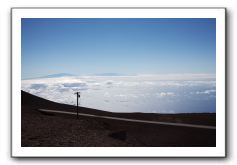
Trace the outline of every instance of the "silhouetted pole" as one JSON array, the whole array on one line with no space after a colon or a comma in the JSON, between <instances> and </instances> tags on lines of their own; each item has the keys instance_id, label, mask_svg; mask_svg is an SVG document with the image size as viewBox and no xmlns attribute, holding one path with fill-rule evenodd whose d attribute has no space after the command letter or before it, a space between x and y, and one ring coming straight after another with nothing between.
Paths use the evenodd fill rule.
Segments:
<instances>
[{"instance_id":1,"label":"silhouetted pole","mask_svg":"<svg viewBox=\"0 0 237 165\"><path fill-rule=\"evenodd\" d=\"M79 104L78 106L79 101L78 103L80 96L80 92L76 92L75 94L77 95L77 120L79 117Z\"/></svg>"}]
</instances>

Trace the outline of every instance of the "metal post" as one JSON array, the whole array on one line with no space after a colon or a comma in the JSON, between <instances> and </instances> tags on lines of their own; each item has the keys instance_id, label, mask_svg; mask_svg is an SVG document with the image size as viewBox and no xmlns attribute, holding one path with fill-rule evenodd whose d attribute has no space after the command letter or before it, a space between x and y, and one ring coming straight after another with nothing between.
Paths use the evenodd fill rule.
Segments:
<instances>
[{"instance_id":1,"label":"metal post","mask_svg":"<svg viewBox=\"0 0 237 165\"><path fill-rule=\"evenodd\" d=\"M80 92L77 92L75 93L77 97L77 120L79 117L79 104Z\"/></svg>"}]
</instances>

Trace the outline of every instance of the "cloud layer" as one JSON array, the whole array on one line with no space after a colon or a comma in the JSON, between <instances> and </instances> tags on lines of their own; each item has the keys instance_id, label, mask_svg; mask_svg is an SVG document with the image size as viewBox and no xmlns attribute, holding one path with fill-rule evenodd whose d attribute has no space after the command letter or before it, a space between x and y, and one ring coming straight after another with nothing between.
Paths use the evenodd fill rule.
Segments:
<instances>
[{"instance_id":1,"label":"cloud layer","mask_svg":"<svg viewBox=\"0 0 237 165\"><path fill-rule=\"evenodd\" d=\"M41 97L54 101L74 105L76 100L74 93L77 91L81 91L81 98L80 102L81 106L89 107L104 110L115 112L137 112L170 113L180 113L203 112L215 112L216 104L216 84L214 76L202 75L176 75L172 77L171 75L166 76L154 75L121 76L92 76L70 77L50 78L46 78L26 80L22 80L22 90Z\"/></svg>"}]
</instances>

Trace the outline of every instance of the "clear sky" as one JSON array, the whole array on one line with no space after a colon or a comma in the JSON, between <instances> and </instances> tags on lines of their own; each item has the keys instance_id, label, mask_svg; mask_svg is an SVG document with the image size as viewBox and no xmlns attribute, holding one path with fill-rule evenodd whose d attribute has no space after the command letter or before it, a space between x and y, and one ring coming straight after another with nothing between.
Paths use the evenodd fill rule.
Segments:
<instances>
[{"instance_id":1,"label":"clear sky","mask_svg":"<svg viewBox=\"0 0 237 165\"><path fill-rule=\"evenodd\" d=\"M130 18L117 18L112 19L104 18L90 19L92 18L73 19L63 18L57 19L45 18L47 19L23 18L22 23L22 78L29 78L61 73L68 73L78 75L101 73L143 74L190 73L208 73L215 74L216 60L216 20L211 18L189 19L161 19L157 18L153 19L143 18L136 19Z\"/></svg>"}]
</instances>

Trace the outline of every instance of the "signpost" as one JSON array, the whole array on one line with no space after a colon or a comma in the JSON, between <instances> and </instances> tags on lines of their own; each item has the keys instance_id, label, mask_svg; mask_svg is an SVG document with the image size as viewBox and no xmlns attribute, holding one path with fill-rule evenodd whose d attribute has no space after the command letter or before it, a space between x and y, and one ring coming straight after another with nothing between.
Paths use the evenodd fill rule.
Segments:
<instances>
[{"instance_id":1,"label":"signpost","mask_svg":"<svg viewBox=\"0 0 237 165\"><path fill-rule=\"evenodd\" d=\"M79 117L79 104L78 106L80 96L80 92L76 92L75 94L77 95L77 120Z\"/></svg>"}]
</instances>

